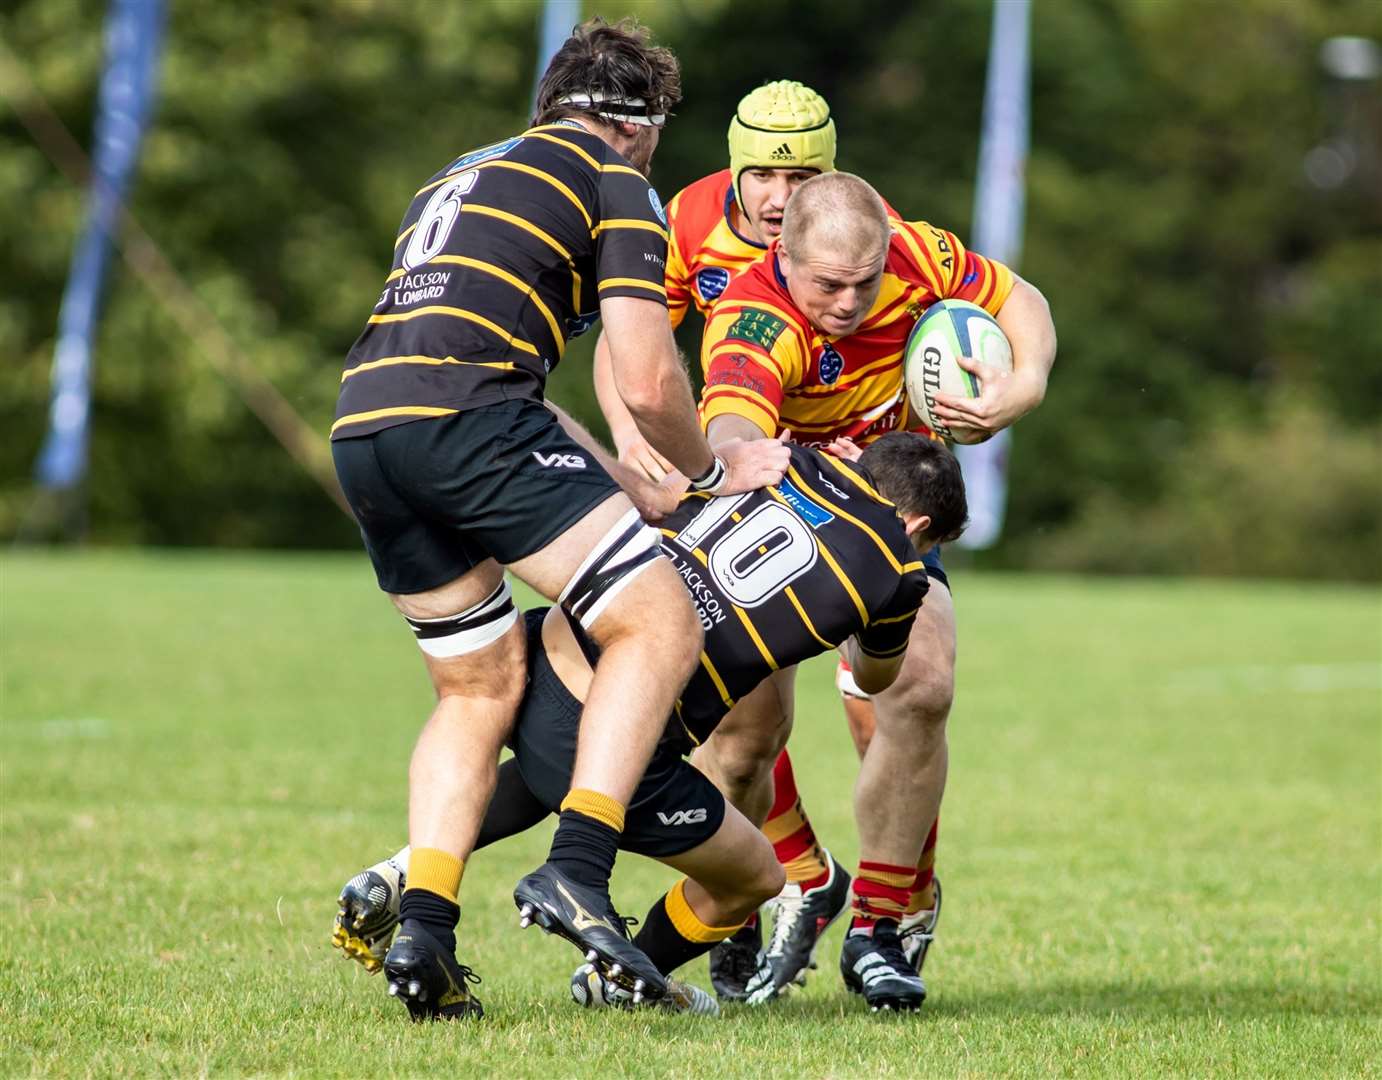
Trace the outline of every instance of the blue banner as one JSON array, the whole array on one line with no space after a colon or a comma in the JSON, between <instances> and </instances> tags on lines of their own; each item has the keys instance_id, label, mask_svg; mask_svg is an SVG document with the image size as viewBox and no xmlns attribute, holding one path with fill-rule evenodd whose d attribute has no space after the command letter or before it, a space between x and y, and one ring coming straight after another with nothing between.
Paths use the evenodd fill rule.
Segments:
<instances>
[{"instance_id":1,"label":"blue banner","mask_svg":"<svg viewBox=\"0 0 1382 1080\"><path fill-rule=\"evenodd\" d=\"M1025 208L1025 168L1029 142L1030 0L995 0L983 116L971 242L972 249L1016 269L1021 255ZM1011 429L1005 429L983 444L955 447L965 479L971 523L957 545L977 551L994 545L1001 534L1006 510L1008 457L1011 445Z\"/></svg>"},{"instance_id":2,"label":"blue banner","mask_svg":"<svg viewBox=\"0 0 1382 1080\"><path fill-rule=\"evenodd\" d=\"M105 66L100 83L92 156L92 177L87 220L73 257L59 316L58 339L54 357L48 433L36 466L38 484L51 489L67 489L79 485L85 477L88 458L92 348L113 236L154 99L164 17L162 0L111 0L105 25Z\"/></svg>"}]
</instances>

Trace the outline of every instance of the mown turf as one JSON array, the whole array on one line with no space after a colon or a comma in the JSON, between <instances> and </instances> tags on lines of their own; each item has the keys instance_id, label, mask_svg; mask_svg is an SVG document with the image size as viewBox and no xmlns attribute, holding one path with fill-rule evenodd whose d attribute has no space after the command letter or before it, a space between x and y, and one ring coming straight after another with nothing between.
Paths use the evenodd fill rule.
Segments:
<instances>
[{"instance_id":1,"label":"mown turf","mask_svg":"<svg viewBox=\"0 0 1382 1080\"><path fill-rule=\"evenodd\" d=\"M403 842L406 757L430 698L415 648L358 558L146 554L10 555L0 561L3 793L0 930L0 1073L782 1077L1028 1074L1089 1075L1377 1075L1382 1007L1382 597L1376 589L956 575L961 628L960 693L951 721L952 769L940 840L946 916L927 972L933 995L917 1018L872 1017L844 992L835 968L840 930L831 931L809 988L769 1011L730 1010L720 1021L582 1013L566 997L575 951L555 939L518 931L509 889L544 854L548 827L478 855L466 873L462 959L483 974L484 1023L411 1028L378 979L339 959L326 942L337 889L349 874ZM854 758L824 662L803 671L794 748L801 790L822 837L848 865L858 855L849 817ZM615 899L638 914L672 878L656 865L626 856L617 872Z\"/></svg>"}]
</instances>

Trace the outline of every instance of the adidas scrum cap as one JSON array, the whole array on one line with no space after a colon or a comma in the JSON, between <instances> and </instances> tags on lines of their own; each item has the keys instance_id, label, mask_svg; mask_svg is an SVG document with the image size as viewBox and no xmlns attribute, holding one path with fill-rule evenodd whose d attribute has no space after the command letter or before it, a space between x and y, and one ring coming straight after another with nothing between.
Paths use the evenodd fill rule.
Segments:
<instances>
[{"instance_id":1,"label":"adidas scrum cap","mask_svg":"<svg viewBox=\"0 0 1382 1080\"><path fill-rule=\"evenodd\" d=\"M730 163L735 194L741 205L740 176L744 170L758 168L813 169L823 172L833 171L836 146L836 130L826 101L812 89L796 81L780 80L758 87L740 101L728 132Z\"/></svg>"}]
</instances>

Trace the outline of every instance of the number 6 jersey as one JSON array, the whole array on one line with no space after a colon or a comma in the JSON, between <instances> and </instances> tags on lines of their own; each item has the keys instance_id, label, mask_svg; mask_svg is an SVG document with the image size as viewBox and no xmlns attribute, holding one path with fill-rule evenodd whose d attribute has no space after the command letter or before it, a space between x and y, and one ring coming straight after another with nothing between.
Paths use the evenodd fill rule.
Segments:
<instances>
[{"instance_id":1,"label":"number 6 jersey","mask_svg":"<svg viewBox=\"0 0 1382 1080\"><path fill-rule=\"evenodd\" d=\"M567 340L591 326L605 297L630 296L665 304L666 223L661 204L644 176L597 136L570 122L556 122L461 156L415 192L395 243L392 268L365 328L347 357L332 435L336 439L367 435L391 426L521 398L542 401L547 373L560 361Z\"/></svg>"},{"instance_id":2,"label":"number 6 jersey","mask_svg":"<svg viewBox=\"0 0 1382 1080\"><path fill-rule=\"evenodd\" d=\"M856 633L862 650L876 657L893 657L905 651L912 623L928 587L928 576L893 504L878 494L864 468L793 444L788 474L777 487L737 496L712 497L690 493L662 524L663 549L682 577L706 631L702 657L677 706L677 716L693 744L704 740L739 698L773 672L837 647Z\"/></svg>"}]
</instances>

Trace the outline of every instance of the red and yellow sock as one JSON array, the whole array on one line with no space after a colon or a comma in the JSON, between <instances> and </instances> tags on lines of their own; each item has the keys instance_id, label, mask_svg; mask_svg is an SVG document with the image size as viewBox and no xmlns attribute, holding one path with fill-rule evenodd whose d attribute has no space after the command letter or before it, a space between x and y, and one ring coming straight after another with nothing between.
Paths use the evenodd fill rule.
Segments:
<instances>
[{"instance_id":1,"label":"red and yellow sock","mask_svg":"<svg viewBox=\"0 0 1382 1080\"><path fill-rule=\"evenodd\" d=\"M911 890L906 912L910 915L933 908L935 904L934 869L938 834L938 818L930 829L917 865L916 878Z\"/></svg>"},{"instance_id":2,"label":"red and yellow sock","mask_svg":"<svg viewBox=\"0 0 1382 1080\"><path fill-rule=\"evenodd\" d=\"M799 798L789 755L784 748L773 767L774 801L762 831L773 845L778 862L785 868L788 881L800 884L804 890L821 886L828 880L829 867Z\"/></svg>"},{"instance_id":3,"label":"red and yellow sock","mask_svg":"<svg viewBox=\"0 0 1382 1080\"><path fill-rule=\"evenodd\" d=\"M858 865L852 886L852 914L851 931L860 930L870 933L878 920L889 919L899 922L907 906L912 885L916 878L916 867L902 866L862 861Z\"/></svg>"}]
</instances>

